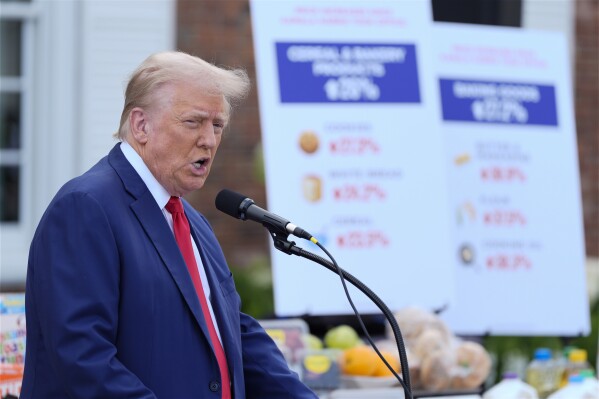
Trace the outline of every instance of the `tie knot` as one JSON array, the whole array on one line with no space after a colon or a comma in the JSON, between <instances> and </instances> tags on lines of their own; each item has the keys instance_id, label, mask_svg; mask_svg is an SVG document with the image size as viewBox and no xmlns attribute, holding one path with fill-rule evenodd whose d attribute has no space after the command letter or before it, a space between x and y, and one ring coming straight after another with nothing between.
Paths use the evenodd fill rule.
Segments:
<instances>
[{"instance_id":1,"label":"tie knot","mask_svg":"<svg viewBox=\"0 0 599 399\"><path fill-rule=\"evenodd\" d=\"M165 207L171 214L179 213L183 213L184 212L182 203L179 197L177 197L171 196L169 200Z\"/></svg>"}]
</instances>

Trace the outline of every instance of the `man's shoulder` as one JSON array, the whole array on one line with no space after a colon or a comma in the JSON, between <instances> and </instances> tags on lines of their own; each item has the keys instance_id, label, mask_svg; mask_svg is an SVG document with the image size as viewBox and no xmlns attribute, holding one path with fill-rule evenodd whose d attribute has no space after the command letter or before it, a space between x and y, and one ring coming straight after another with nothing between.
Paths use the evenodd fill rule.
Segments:
<instances>
[{"instance_id":1,"label":"man's shoulder","mask_svg":"<svg viewBox=\"0 0 599 399\"><path fill-rule=\"evenodd\" d=\"M116 175L113 168L109 164L106 156L99 161L85 172L67 182L64 186L80 187L92 191L105 188L104 186L112 183L115 179Z\"/></svg>"},{"instance_id":2,"label":"man's shoulder","mask_svg":"<svg viewBox=\"0 0 599 399\"><path fill-rule=\"evenodd\" d=\"M123 188L118 175L109 164L106 157L104 157L86 172L66 182L57 193L55 198L77 193L82 194L86 194L99 199L108 196L112 196Z\"/></svg>"}]
</instances>

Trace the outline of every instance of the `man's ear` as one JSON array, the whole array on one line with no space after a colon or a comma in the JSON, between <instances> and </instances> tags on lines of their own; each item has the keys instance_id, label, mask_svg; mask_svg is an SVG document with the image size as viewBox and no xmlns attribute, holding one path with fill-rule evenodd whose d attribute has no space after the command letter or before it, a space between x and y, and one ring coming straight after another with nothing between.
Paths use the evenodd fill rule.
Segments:
<instances>
[{"instance_id":1,"label":"man's ear","mask_svg":"<svg viewBox=\"0 0 599 399\"><path fill-rule=\"evenodd\" d=\"M148 117L146 112L142 109L138 107L134 107L131 111L129 115L129 121L130 129L133 139L140 144L145 144L148 139Z\"/></svg>"}]
</instances>

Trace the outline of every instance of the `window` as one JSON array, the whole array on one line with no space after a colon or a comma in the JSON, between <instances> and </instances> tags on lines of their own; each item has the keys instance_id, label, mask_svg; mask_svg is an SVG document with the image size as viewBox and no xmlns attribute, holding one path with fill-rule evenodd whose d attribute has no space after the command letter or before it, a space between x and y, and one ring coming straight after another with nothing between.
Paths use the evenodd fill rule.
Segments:
<instances>
[{"instance_id":1,"label":"window","mask_svg":"<svg viewBox=\"0 0 599 399\"><path fill-rule=\"evenodd\" d=\"M31 177L30 166L27 162L31 159L31 125L32 115L31 98L33 58L33 32L36 13L36 1L12 1L0 0L0 237L2 273L2 285L10 283L11 275L7 267L21 263L31 231Z\"/></svg>"},{"instance_id":2,"label":"window","mask_svg":"<svg viewBox=\"0 0 599 399\"><path fill-rule=\"evenodd\" d=\"M1 20L0 25L1 50L0 59L0 74L2 81L0 88L0 115L1 121L0 132L0 222L17 222L19 210L19 165L20 137L20 97L21 53L21 21Z\"/></svg>"},{"instance_id":3,"label":"window","mask_svg":"<svg viewBox=\"0 0 599 399\"><path fill-rule=\"evenodd\" d=\"M478 24L508 26L520 27L522 16L522 4L523 0L509 0L511 1L500 0L432 0L433 17L435 21Z\"/></svg>"},{"instance_id":4,"label":"window","mask_svg":"<svg viewBox=\"0 0 599 399\"><path fill-rule=\"evenodd\" d=\"M16 16L5 16L3 11L0 17L0 223L18 223L21 219L22 208L21 201L23 186L22 182L23 142L23 113L26 108L23 103L26 97L24 79L23 56L25 20ZM7 6L10 2L3 1Z\"/></svg>"}]
</instances>

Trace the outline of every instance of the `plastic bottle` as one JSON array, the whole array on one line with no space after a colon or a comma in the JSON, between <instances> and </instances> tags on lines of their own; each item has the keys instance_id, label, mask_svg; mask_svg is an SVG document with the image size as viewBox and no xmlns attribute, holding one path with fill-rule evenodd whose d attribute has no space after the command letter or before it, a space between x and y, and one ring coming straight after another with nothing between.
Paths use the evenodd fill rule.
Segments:
<instances>
[{"instance_id":1,"label":"plastic bottle","mask_svg":"<svg viewBox=\"0 0 599 399\"><path fill-rule=\"evenodd\" d=\"M598 396L594 396L591 392L588 392L583 382L583 376L575 374L570 376L568 380L568 384L554 393L549 395L547 399L594 399Z\"/></svg>"},{"instance_id":2,"label":"plastic bottle","mask_svg":"<svg viewBox=\"0 0 599 399\"><path fill-rule=\"evenodd\" d=\"M587 360L587 351L583 349L573 349L569 354L569 358L563 373L562 378L561 385L565 386L565 382L569 381L569 378L571 375L578 374L583 370L588 369L592 369L590 365Z\"/></svg>"},{"instance_id":3,"label":"plastic bottle","mask_svg":"<svg viewBox=\"0 0 599 399\"><path fill-rule=\"evenodd\" d=\"M502 377L502 381L489 389L482 395L482 399L538 399L538 395L536 389L519 379L518 374L513 372L505 372Z\"/></svg>"},{"instance_id":4,"label":"plastic bottle","mask_svg":"<svg viewBox=\"0 0 599 399\"><path fill-rule=\"evenodd\" d=\"M536 389L539 398L544 399L554 392L558 389L561 375L559 365L552 358L551 350L547 348L539 348L534 352L534 357L527 367L525 381Z\"/></svg>"}]
</instances>

